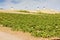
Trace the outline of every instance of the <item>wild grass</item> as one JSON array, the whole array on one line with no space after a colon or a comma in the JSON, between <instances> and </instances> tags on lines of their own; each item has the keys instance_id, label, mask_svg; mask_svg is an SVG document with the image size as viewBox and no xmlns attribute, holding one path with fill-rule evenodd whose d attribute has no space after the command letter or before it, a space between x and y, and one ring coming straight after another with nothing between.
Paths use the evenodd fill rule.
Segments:
<instances>
[{"instance_id":1,"label":"wild grass","mask_svg":"<svg viewBox=\"0 0 60 40\"><path fill-rule=\"evenodd\" d=\"M24 10L18 10L18 12L30 13L30 11Z\"/></svg>"},{"instance_id":2,"label":"wild grass","mask_svg":"<svg viewBox=\"0 0 60 40\"><path fill-rule=\"evenodd\" d=\"M43 14L43 13L39 15L35 15L27 14L14 14L4 13L0 13L0 25L2 25L6 27L10 27L14 30L27 32L31 33L31 35L38 37L60 37L60 14Z\"/></svg>"}]
</instances>

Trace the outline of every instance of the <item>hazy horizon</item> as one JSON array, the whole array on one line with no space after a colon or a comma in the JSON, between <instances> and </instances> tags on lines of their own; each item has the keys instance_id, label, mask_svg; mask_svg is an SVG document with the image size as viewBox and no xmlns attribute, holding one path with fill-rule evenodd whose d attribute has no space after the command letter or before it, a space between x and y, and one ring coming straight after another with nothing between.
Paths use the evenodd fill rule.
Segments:
<instances>
[{"instance_id":1,"label":"hazy horizon","mask_svg":"<svg viewBox=\"0 0 60 40\"><path fill-rule=\"evenodd\" d=\"M10 9L12 7L15 9L21 9L34 10L41 9L45 8L50 9L60 10L60 0L0 0L0 8L6 9Z\"/></svg>"}]
</instances>

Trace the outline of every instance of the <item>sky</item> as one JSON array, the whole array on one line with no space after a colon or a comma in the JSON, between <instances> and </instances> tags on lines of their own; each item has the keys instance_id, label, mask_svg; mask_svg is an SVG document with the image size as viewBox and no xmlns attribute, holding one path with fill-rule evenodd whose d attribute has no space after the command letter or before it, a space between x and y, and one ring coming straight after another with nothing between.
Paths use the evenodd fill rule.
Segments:
<instances>
[{"instance_id":1,"label":"sky","mask_svg":"<svg viewBox=\"0 0 60 40\"><path fill-rule=\"evenodd\" d=\"M60 10L60 0L0 0L0 8L7 9L11 9L12 6L14 9L23 9L32 10L43 9L43 8L50 9Z\"/></svg>"}]
</instances>

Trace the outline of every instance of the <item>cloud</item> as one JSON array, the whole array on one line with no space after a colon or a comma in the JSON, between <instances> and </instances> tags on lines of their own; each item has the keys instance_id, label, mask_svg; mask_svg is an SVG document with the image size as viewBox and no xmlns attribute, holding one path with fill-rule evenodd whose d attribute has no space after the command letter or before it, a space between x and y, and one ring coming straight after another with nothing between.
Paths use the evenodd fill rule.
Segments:
<instances>
[{"instance_id":1,"label":"cloud","mask_svg":"<svg viewBox=\"0 0 60 40\"><path fill-rule=\"evenodd\" d=\"M32 0L34 1L42 3L46 2L48 0Z\"/></svg>"},{"instance_id":2,"label":"cloud","mask_svg":"<svg viewBox=\"0 0 60 40\"><path fill-rule=\"evenodd\" d=\"M11 3L17 4L22 2L22 0L12 0Z\"/></svg>"},{"instance_id":3,"label":"cloud","mask_svg":"<svg viewBox=\"0 0 60 40\"><path fill-rule=\"evenodd\" d=\"M6 0L1 4L0 2L0 7L4 7L6 9L10 9L10 7L14 7L16 9L37 9L39 6L40 9L44 7L45 6L47 8L52 8L57 9L55 8L60 8L60 0Z\"/></svg>"}]
</instances>

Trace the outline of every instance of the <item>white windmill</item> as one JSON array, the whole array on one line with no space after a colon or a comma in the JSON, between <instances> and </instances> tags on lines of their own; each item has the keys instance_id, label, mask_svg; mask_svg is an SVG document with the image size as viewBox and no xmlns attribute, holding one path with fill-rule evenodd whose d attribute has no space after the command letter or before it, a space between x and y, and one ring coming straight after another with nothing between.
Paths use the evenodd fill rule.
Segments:
<instances>
[{"instance_id":1,"label":"white windmill","mask_svg":"<svg viewBox=\"0 0 60 40\"><path fill-rule=\"evenodd\" d=\"M11 6L11 10L14 10L13 6L12 8Z\"/></svg>"}]
</instances>

